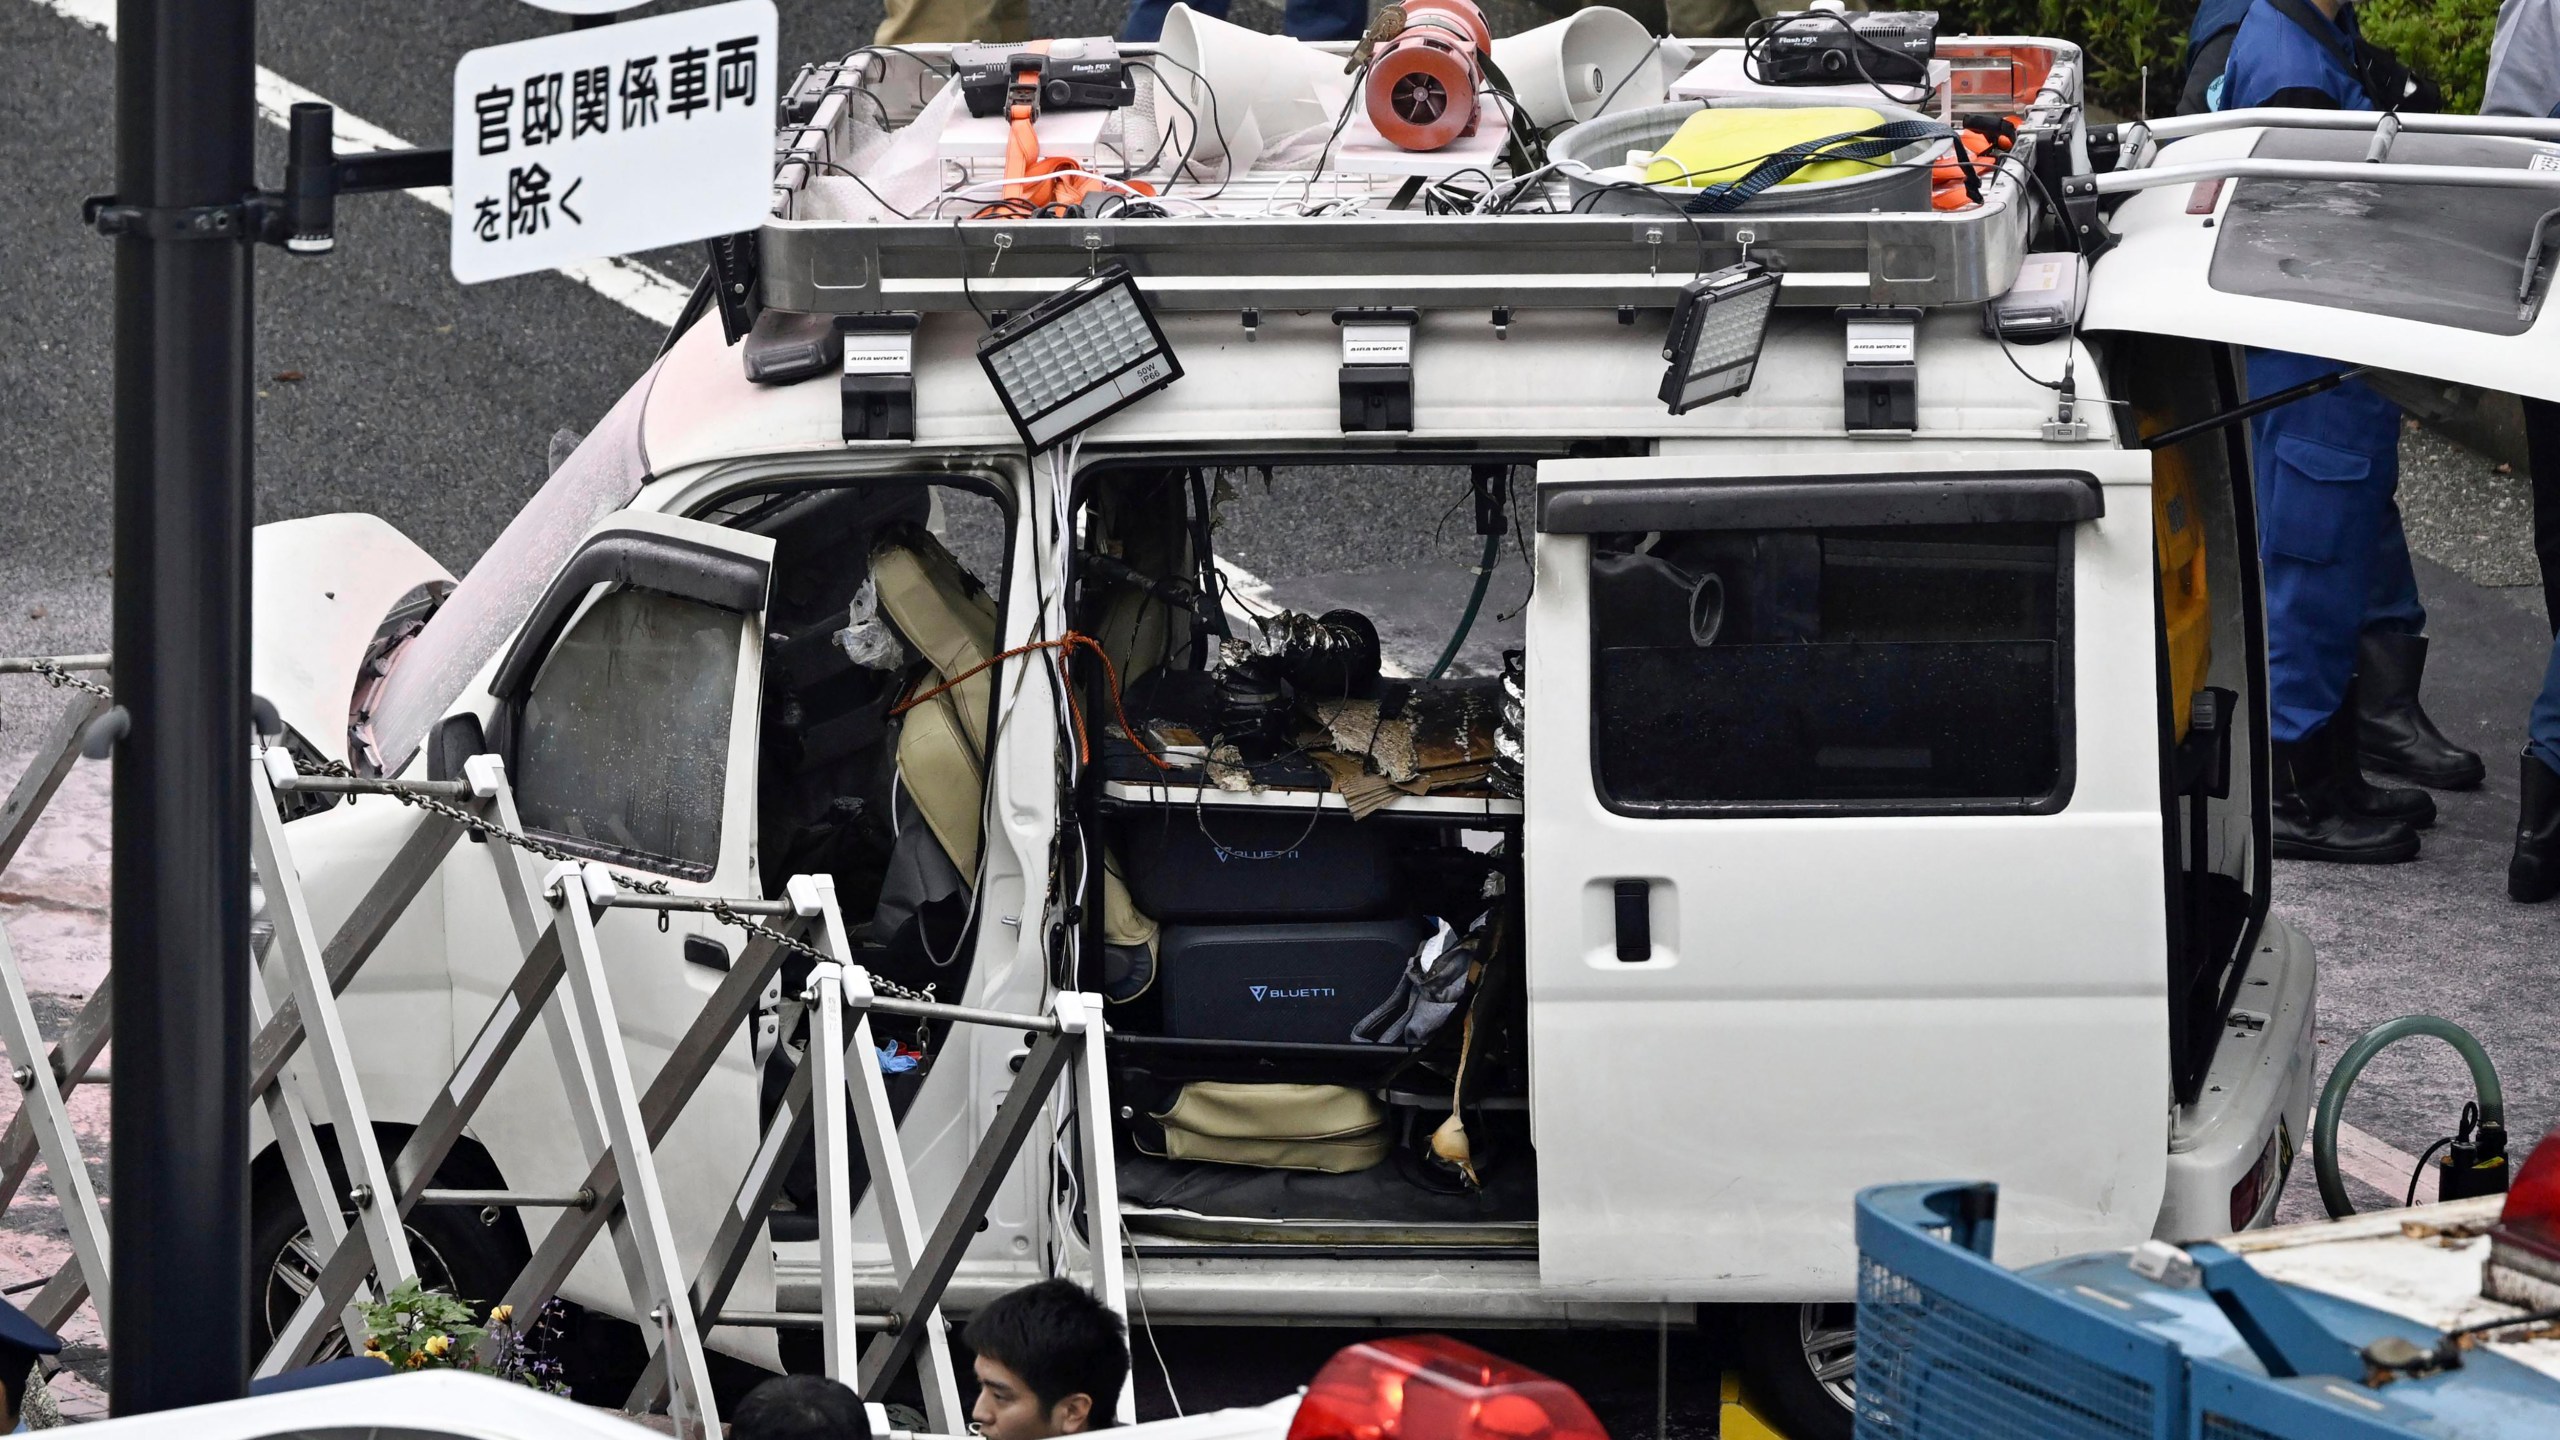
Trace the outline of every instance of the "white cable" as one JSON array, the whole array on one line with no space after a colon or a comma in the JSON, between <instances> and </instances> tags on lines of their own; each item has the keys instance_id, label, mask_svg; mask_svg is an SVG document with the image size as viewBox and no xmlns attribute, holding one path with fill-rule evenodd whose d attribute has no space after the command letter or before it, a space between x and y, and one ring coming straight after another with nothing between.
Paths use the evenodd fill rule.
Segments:
<instances>
[{"instance_id":1,"label":"white cable","mask_svg":"<svg viewBox=\"0 0 2560 1440\"><path fill-rule=\"evenodd\" d=\"M1127 1253L1132 1294L1137 1303L1140 1325L1144 1332L1150 1349L1156 1358L1168 1397L1177 1418L1184 1417L1186 1413L1175 1389L1169 1366L1155 1337L1144 1294L1143 1280L1134 1236L1124 1226L1121 1231L1123 1246Z\"/></svg>"},{"instance_id":2,"label":"white cable","mask_svg":"<svg viewBox=\"0 0 2560 1440\"><path fill-rule=\"evenodd\" d=\"M1156 203L1186 205L1201 216L1213 215L1217 213L1199 202L1186 197L1149 193L1131 184L1098 172L1080 169L1072 172L1058 172L1026 179L994 179L971 182L947 189L934 197L933 206L926 218L940 219L942 206L951 200L973 200L987 201L1003 198L1001 194L985 195L972 193L993 188L1001 193L1003 187L1030 184L1073 176L1136 198Z\"/></svg>"}]
</instances>

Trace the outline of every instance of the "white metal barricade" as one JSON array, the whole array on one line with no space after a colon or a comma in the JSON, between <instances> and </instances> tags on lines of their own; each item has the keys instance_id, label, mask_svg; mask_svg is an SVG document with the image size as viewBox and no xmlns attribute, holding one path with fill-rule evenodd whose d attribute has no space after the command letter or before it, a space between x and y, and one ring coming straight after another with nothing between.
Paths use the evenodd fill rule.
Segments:
<instances>
[{"instance_id":1,"label":"white metal barricade","mask_svg":"<svg viewBox=\"0 0 2560 1440\"><path fill-rule=\"evenodd\" d=\"M667 1407L681 1434L719 1433L702 1335L716 1325L815 1326L828 1370L877 1401L911 1362L919 1369L931 1429L956 1436L968 1425L939 1300L1002 1181L1055 1101L1073 1110L1096 1294L1124 1310L1117 1198L1098 996L1057 994L1045 1015L1013 1014L880 993L855 948L827 876L793 877L782 900L675 895L661 882L631 880L524 835L500 758L474 756L454 782L299 774L280 744L254 749L253 854L271 933L253 998L252 1101L263 1108L321 1261L310 1289L257 1369L267 1375L310 1362L334 1326L355 1333L359 1292L413 1275L404 1219L419 1203L558 1207L561 1212L502 1301L529 1315L549 1300L599 1234L610 1233L652 1353L631 1408ZM395 1157L381 1153L338 997L466 831L485 836L522 954L516 975ZM807 986L791 1003L808 1017L809 1041L710 1245L688 1268L669 1220L653 1154L738 1029L749 1026L789 950L812 960ZM61 1193L75 1253L28 1308L42 1323L58 1325L111 1267L106 1227L63 1103L108 1043L111 985L101 985L58 1043L45 1048L13 955L0 934L0 1031L27 1099L0 1140L0 1207L41 1157ZM917 1204L872 1033L873 1011L942 1023L992 1025L1032 1037L1020 1072L930 1231ZM609 989L595 919L615 907L702 911L749 930L751 939L644 1092L633 1078ZM538 1018L546 1025L588 1163L586 1183L566 1196L437 1189L430 1182ZM292 856L282 797L313 793L389 796L418 810L416 826L361 900L325 943L312 920ZM813 1144L820 1178L821 1307L815 1316L731 1310L727 1298L765 1229L793 1155ZM69 771L87 726L108 707L102 686L83 689L0 812L0 869ZM859 1314L854 1296L852 1156L858 1141L876 1198L897 1293L884 1314ZM349 1184L341 1196L317 1133L325 1123L335 1137ZM309 1066L290 1078L286 1067L308 1047ZM537 878L527 853L552 862Z\"/></svg>"}]
</instances>

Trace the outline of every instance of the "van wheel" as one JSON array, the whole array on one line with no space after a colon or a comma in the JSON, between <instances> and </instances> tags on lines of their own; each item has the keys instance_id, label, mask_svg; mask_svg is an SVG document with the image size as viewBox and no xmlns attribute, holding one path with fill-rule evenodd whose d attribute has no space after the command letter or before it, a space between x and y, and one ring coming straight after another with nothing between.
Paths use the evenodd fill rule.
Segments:
<instances>
[{"instance_id":1,"label":"van wheel","mask_svg":"<svg viewBox=\"0 0 2560 1440\"><path fill-rule=\"evenodd\" d=\"M1745 1380L1754 1400L1790 1440L1851 1440L1854 1428L1855 1305L1841 1304L1744 1305L1735 1316L1735 1339Z\"/></svg>"},{"instance_id":2,"label":"van wheel","mask_svg":"<svg viewBox=\"0 0 2560 1440\"><path fill-rule=\"evenodd\" d=\"M496 1302L529 1258L508 1225L483 1225L480 1211L462 1207L420 1207L404 1228L423 1288L467 1299L484 1309ZM254 1194L251 1233L251 1298L250 1329L253 1356L263 1357L318 1278L328 1257L322 1244L313 1238L289 1183L262 1184ZM314 1361L347 1355L351 1348L340 1324L331 1323L314 1355ZM352 1206L346 1209L353 1232Z\"/></svg>"}]
</instances>

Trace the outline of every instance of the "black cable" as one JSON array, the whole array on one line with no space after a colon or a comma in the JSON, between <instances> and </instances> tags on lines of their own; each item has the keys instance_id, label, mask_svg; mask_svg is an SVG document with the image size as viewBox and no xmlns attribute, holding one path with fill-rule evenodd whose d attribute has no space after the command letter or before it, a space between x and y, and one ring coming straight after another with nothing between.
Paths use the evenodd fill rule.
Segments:
<instances>
[{"instance_id":1,"label":"black cable","mask_svg":"<svg viewBox=\"0 0 2560 1440\"><path fill-rule=\"evenodd\" d=\"M1649 51L1604 96L1599 106L1593 113L1594 118L1608 113L1611 105L1627 85L1650 64L1655 60L1655 52Z\"/></svg>"},{"instance_id":2,"label":"black cable","mask_svg":"<svg viewBox=\"0 0 2560 1440\"><path fill-rule=\"evenodd\" d=\"M1172 95L1170 86L1163 86L1161 74L1153 69L1152 60L1163 60L1190 75L1199 82L1202 92L1206 97L1211 129L1218 139L1223 159L1221 174L1215 189L1198 199L1214 199L1224 191L1233 178L1235 162L1223 125L1222 111L1216 87L1200 72L1160 51L1147 61L1135 62L1146 66L1156 78L1163 92L1193 119L1195 146L1198 134L1198 118L1180 98ZM1184 164L1190 164L1187 146Z\"/></svg>"},{"instance_id":3,"label":"black cable","mask_svg":"<svg viewBox=\"0 0 2560 1440\"><path fill-rule=\"evenodd\" d=\"M1595 207L1600 195L1613 190L1622 190L1645 195L1668 207L1689 226L1698 244L1698 261L1692 279L1702 277L1706 269L1710 244L1709 237L1697 217L1678 201L1647 183L1628 181L1604 182L1574 200L1568 208L1568 213L1591 213L1585 210L1586 201Z\"/></svg>"},{"instance_id":4,"label":"black cable","mask_svg":"<svg viewBox=\"0 0 2560 1440\"><path fill-rule=\"evenodd\" d=\"M2404 1207L2416 1205L2415 1194L2429 1162L2438 1151L2455 1143L2457 1136L2446 1136L2431 1144L2420 1156L2412 1173L2404 1202Z\"/></svg>"},{"instance_id":5,"label":"black cable","mask_svg":"<svg viewBox=\"0 0 2560 1440\"><path fill-rule=\"evenodd\" d=\"M899 209L888 201L858 173L835 162L811 158L806 162L825 170L835 172L853 179L881 206L902 219L913 220L915 216Z\"/></svg>"},{"instance_id":6,"label":"black cable","mask_svg":"<svg viewBox=\"0 0 2560 1440\"><path fill-rule=\"evenodd\" d=\"M994 322L975 298L971 284L970 270L972 263L966 246L965 235L960 228L966 217L954 216L952 222L955 233L955 240L959 247L959 267L965 298L989 330L994 329Z\"/></svg>"},{"instance_id":7,"label":"black cable","mask_svg":"<svg viewBox=\"0 0 2560 1440\"><path fill-rule=\"evenodd\" d=\"M1934 98L1934 87L1925 84L1926 70L1923 66L1923 83L1915 87L1922 92L1916 99L1894 94L1868 70L1861 51L1870 51L1894 60L1907 58L1864 35L1845 15L1838 12L1810 11L1763 18L1746 27L1744 34L1744 76L1755 84L1788 89L1788 82L1770 80L1763 54L1769 42L1787 27L1809 23L1827 23L1847 35L1852 43L1849 54L1860 79L1890 103L1914 109Z\"/></svg>"},{"instance_id":8,"label":"black cable","mask_svg":"<svg viewBox=\"0 0 2560 1440\"><path fill-rule=\"evenodd\" d=\"M1363 87L1368 66L1367 62L1363 62L1351 78L1351 88L1333 129L1321 150L1310 176L1321 176L1326 170L1331 151L1345 128L1353 110L1361 101Z\"/></svg>"}]
</instances>

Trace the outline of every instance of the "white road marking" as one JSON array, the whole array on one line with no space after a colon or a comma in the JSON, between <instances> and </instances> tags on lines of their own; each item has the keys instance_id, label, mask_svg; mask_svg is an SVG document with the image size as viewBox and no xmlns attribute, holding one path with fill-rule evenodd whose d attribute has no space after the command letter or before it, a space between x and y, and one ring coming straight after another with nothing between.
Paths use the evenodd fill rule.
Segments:
<instances>
[{"instance_id":1,"label":"white road marking","mask_svg":"<svg viewBox=\"0 0 2560 1440\"><path fill-rule=\"evenodd\" d=\"M2384 1193L2397 1205L2408 1195L2411 1176L2417 1168L2417 1158L2342 1120L2338 1127L2337 1164L2340 1172ZM2421 1193L2420 1203L2433 1199L2432 1194ZM2422 1182L2419 1189L2425 1193L2429 1188Z\"/></svg>"},{"instance_id":2,"label":"white road marking","mask_svg":"<svg viewBox=\"0 0 2560 1440\"><path fill-rule=\"evenodd\" d=\"M647 266L625 259L614 258L561 267L557 272L661 326L672 326L689 298L690 288ZM287 125L291 107L297 103L331 103L335 109L334 134L338 153L412 149L417 147L261 65L256 71L256 102L262 118L280 127ZM37 5L105 34L110 41L116 40L116 0L33 0ZM408 195L448 215L453 207L448 188L411 188Z\"/></svg>"}]
</instances>

